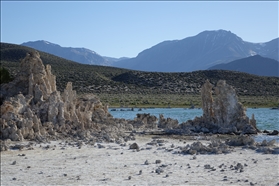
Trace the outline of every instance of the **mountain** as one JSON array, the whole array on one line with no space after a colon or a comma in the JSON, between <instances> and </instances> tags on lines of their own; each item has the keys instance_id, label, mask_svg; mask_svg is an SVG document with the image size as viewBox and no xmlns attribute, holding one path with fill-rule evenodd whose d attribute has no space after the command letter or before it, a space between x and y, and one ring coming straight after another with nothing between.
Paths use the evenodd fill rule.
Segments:
<instances>
[{"instance_id":1,"label":"mountain","mask_svg":"<svg viewBox=\"0 0 279 186\"><path fill-rule=\"evenodd\" d=\"M84 64L88 64L93 65L91 64L99 65L108 66L112 64L112 62L104 58L100 55L93 51L85 48L62 47L60 45L52 43L47 41L41 40L37 41L33 41L22 43L21 45L33 48L37 50L52 54L69 60Z\"/></svg>"},{"instance_id":2,"label":"mountain","mask_svg":"<svg viewBox=\"0 0 279 186\"><path fill-rule=\"evenodd\" d=\"M63 92L68 81L73 82L73 88L78 94L89 93L95 94L101 98L103 102L112 105L119 106L120 102L132 106L146 105L150 106L161 105L167 106L170 102L184 107L184 104L190 104L191 99L195 105L200 104L200 91L202 86L207 79L215 86L219 79L226 80L227 83L235 88L237 93L241 98L242 103L246 105L261 106L267 104L271 107L278 106L279 88L279 77L269 77L259 76L241 72L222 70L202 70L193 72L175 73L145 72L123 69L105 66L93 65L86 65L75 62L43 52L39 52L42 60L45 65L50 63L52 72L56 77L57 89ZM15 77L20 67L20 59L24 58L28 52L34 51L34 49L20 45L5 43L1 43L0 52L0 62L2 67L8 70L12 77Z\"/></svg>"},{"instance_id":3,"label":"mountain","mask_svg":"<svg viewBox=\"0 0 279 186\"><path fill-rule=\"evenodd\" d=\"M50 63L53 74L57 76L56 77L57 87L59 91L63 91L68 81L73 82L73 87L79 92L85 92L84 87L106 85L111 83L112 84L116 84L110 79L121 74L129 70L117 68L105 66L95 65L91 65L83 64L65 59L51 54L39 51L41 59L45 65ZM1 53L0 57L1 67L8 69L13 78L19 70L20 66L20 60L24 58L27 53L34 51L34 49L26 46L7 43L1 43Z\"/></svg>"},{"instance_id":4,"label":"mountain","mask_svg":"<svg viewBox=\"0 0 279 186\"><path fill-rule=\"evenodd\" d=\"M256 56L253 56L237 60L231 62L226 64L219 64L209 68L209 70L215 70L213 69L224 70L228 70L235 71L244 72L261 76L279 76L279 62L273 59L267 58L265 58L259 55L254 55Z\"/></svg>"},{"instance_id":5,"label":"mountain","mask_svg":"<svg viewBox=\"0 0 279 186\"><path fill-rule=\"evenodd\" d=\"M112 67L114 63L119 61L129 59L128 57L115 58L111 57L102 56L104 59L108 61L111 65Z\"/></svg>"},{"instance_id":6,"label":"mountain","mask_svg":"<svg viewBox=\"0 0 279 186\"><path fill-rule=\"evenodd\" d=\"M187 72L207 69L212 66L223 63L227 63L235 60L255 55L257 54L274 59L278 59L278 38L266 43L252 43L244 41L232 32L223 30L219 30L215 31L205 31L200 33L195 36L185 38L181 40L165 41L141 52L136 57L120 61L114 66L125 68L144 71L171 72Z\"/></svg>"}]
</instances>

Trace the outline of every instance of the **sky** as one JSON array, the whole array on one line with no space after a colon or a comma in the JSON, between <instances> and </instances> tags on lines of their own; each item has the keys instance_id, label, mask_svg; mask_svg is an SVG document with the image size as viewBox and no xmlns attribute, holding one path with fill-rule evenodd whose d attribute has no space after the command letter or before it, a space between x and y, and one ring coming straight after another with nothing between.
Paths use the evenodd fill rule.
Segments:
<instances>
[{"instance_id":1,"label":"sky","mask_svg":"<svg viewBox=\"0 0 279 186\"><path fill-rule=\"evenodd\" d=\"M126 1L48 1L1 1L1 42L20 44L24 42L42 40L57 44L63 47L83 47L94 51L103 56L114 57L135 57L142 51L166 40L179 40L187 37L194 36L203 31L208 30L217 30L222 29L230 31L240 37L245 41L256 43L269 41L278 37L278 13L279 5L278 1L249 1L245 2L235 1Z\"/></svg>"}]
</instances>

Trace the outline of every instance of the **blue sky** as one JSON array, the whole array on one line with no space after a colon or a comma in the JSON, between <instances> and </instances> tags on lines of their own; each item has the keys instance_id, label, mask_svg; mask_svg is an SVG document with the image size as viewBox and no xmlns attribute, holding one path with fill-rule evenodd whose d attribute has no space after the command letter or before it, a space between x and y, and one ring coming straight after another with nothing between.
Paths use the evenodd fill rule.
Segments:
<instances>
[{"instance_id":1,"label":"blue sky","mask_svg":"<svg viewBox=\"0 0 279 186\"><path fill-rule=\"evenodd\" d=\"M216 1L206 2L199 1L195 2L191 1L155 1L151 2L143 1L86 1L82 2L68 1L55 2L53 1L38 2L31 1L27 2L21 1L1 1L1 42L20 44L28 41L45 40L59 45L65 47L83 47L93 50L103 56L116 57L134 57L143 50L151 47L163 41L181 39L196 35L205 30L215 30L222 29L231 31L240 37L245 41L254 42L266 42L278 37L278 16L279 3L275 1L267 2L253 1L242 2Z\"/></svg>"}]
</instances>

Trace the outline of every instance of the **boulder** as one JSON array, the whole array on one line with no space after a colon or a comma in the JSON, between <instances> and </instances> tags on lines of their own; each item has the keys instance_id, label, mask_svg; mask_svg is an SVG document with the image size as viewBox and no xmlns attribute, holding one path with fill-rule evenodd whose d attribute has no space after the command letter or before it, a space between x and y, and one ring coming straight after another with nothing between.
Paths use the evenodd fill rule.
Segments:
<instances>
[{"instance_id":1,"label":"boulder","mask_svg":"<svg viewBox=\"0 0 279 186\"><path fill-rule=\"evenodd\" d=\"M137 143L134 143L130 145L129 149L134 149L139 150L139 147Z\"/></svg>"}]
</instances>

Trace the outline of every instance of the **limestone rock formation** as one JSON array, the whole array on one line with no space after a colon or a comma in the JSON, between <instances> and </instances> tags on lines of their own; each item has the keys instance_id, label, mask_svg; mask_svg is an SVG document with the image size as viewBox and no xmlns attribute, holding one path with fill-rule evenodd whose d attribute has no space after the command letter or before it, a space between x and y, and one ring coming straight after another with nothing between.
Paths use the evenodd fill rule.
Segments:
<instances>
[{"instance_id":1,"label":"limestone rock formation","mask_svg":"<svg viewBox=\"0 0 279 186\"><path fill-rule=\"evenodd\" d=\"M212 86L208 80L204 84L201 89L202 104L203 114L201 117L197 117L193 120L190 120L180 125L179 128L189 132L186 133L194 132L213 133L228 134L232 133L239 134L255 134L259 131L256 126L256 121L253 114L250 120L246 115L246 111L242 104L238 102L238 98L235 91L232 86L228 85L224 80L219 80L215 89L216 97L214 101L212 94Z\"/></svg>"},{"instance_id":2,"label":"limestone rock formation","mask_svg":"<svg viewBox=\"0 0 279 186\"><path fill-rule=\"evenodd\" d=\"M142 113L144 114L140 114L138 113L136 118L133 119L135 120L131 120L127 122L134 126L133 127L133 128L142 129L157 129L158 127L158 118L156 116L148 114Z\"/></svg>"},{"instance_id":3,"label":"limestone rock formation","mask_svg":"<svg viewBox=\"0 0 279 186\"><path fill-rule=\"evenodd\" d=\"M230 147L224 143L219 140L211 140L211 142L207 145L202 144L200 141L195 142L190 145L189 144L184 147L181 148L181 153L184 154L215 154L228 153L232 151Z\"/></svg>"},{"instance_id":4,"label":"limestone rock formation","mask_svg":"<svg viewBox=\"0 0 279 186\"><path fill-rule=\"evenodd\" d=\"M177 124L179 124L177 119L167 118L163 118L165 117L161 114L160 113L159 118L158 126L159 128L168 129L174 129L178 127L179 125Z\"/></svg>"},{"instance_id":5,"label":"limestone rock formation","mask_svg":"<svg viewBox=\"0 0 279 186\"><path fill-rule=\"evenodd\" d=\"M44 66L42 61L38 52L35 51L27 54L20 64L21 70L13 82L6 84L2 84L1 87L1 111L0 125L1 129L1 140L10 139L13 141L19 141L26 139L42 141L48 138L56 139L57 137L70 136L85 138L99 137L108 140L117 138L119 134L123 134L119 129L128 127L115 122L120 120L114 120L108 111L107 105L105 107L95 95L87 95L83 97L77 97L76 93L72 88L72 83L69 81L62 95L56 88L56 78L51 72L51 66Z\"/></svg>"},{"instance_id":6,"label":"limestone rock formation","mask_svg":"<svg viewBox=\"0 0 279 186\"><path fill-rule=\"evenodd\" d=\"M15 80L7 84L1 85L1 99L8 96L12 97L20 92L24 95L30 94L34 97L33 101L37 102L38 100L42 99L46 100L52 92L56 91L56 78L51 72L51 65L44 66L39 54L36 50L35 52L27 53L25 58L21 62L20 67L21 69Z\"/></svg>"}]
</instances>

